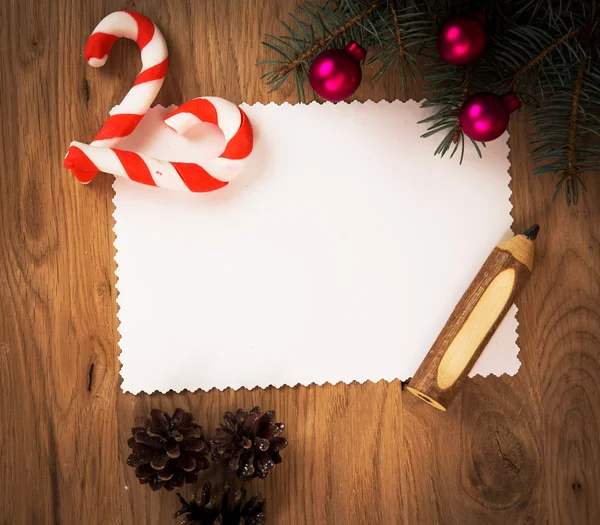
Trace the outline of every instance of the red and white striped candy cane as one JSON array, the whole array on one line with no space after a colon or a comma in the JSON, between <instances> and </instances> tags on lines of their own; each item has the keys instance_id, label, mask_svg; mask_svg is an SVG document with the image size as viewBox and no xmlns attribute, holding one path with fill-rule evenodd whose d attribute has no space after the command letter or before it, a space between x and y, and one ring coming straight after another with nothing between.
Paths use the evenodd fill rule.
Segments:
<instances>
[{"instance_id":1,"label":"red and white striped candy cane","mask_svg":"<svg viewBox=\"0 0 600 525\"><path fill-rule=\"evenodd\" d=\"M133 132L143 117L148 111L161 88L165 77L168 63L168 51L164 37L156 25L146 17L138 13L127 11L118 11L107 15L97 26L85 45L84 56L91 67L100 67L105 64L113 44L120 38L133 39L138 45L141 52L142 68L133 86L119 105L112 109L110 116L92 142L92 146L113 148L122 140ZM83 183L89 182L96 174L88 171L81 171L72 167L73 174Z\"/></svg>"},{"instance_id":2,"label":"red and white striped candy cane","mask_svg":"<svg viewBox=\"0 0 600 525\"><path fill-rule=\"evenodd\" d=\"M206 192L215 190L224 186L242 171L253 148L253 132L250 122L241 108L226 100L214 97L199 97L184 104L165 117L165 123L180 134L184 133L192 126L199 122L207 122L217 125L224 133L226 144L223 153L217 158L202 164L160 160L150 156L111 148L89 145L78 142L71 143L65 162L65 167L77 170L82 173L96 173L100 171L127 178L144 184L173 189L180 189L196 192Z\"/></svg>"},{"instance_id":3,"label":"red and white striped candy cane","mask_svg":"<svg viewBox=\"0 0 600 525\"><path fill-rule=\"evenodd\" d=\"M142 54L142 69L134 85L120 105L111 111L111 115L90 145L73 141L63 163L83 184L91 181L100 170L149 185L200 192L211 191L224 186L241 172L253 147L253 132L249 121L242 110L228 101L213 97L201 97L184 104L165 118L165 123L180 134L184 133L198 121L212 123L220 127L225 136L226 144L224 152L217 158L203 164L164 161L147 155L115 149L120 141L132 133L149 109L164 81L168 60L167 47L163 36L154 23L144 16L134 12L118 11L107 16L97 26L86 44L85 53L86 61L95 68L105 64L112 46L119 37L129 38L137 42Z\"/></svg>"}]
</instances>

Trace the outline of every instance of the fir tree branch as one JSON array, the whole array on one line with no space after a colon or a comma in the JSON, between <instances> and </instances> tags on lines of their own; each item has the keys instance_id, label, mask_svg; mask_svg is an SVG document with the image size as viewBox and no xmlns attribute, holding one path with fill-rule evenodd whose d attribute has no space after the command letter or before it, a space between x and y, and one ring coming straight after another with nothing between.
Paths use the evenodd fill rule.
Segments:
<instances>
[{"instance_id":1,"label":"fir tree branch","mask_svg":"<svg viewBox=\"0 0 600 525\"><path fill-rule=\"evenodd\" d=\"M534 147L533 156L536 163L534 175L551 174L560 176L553 197L553 201L563 189L567 205L578 204L579 188L586 189L582 176L583 172L600 171L598 160L600 156L600 68L594 58L599 55L591 46L578 62L573 63L568 69L555 72L548 77L551 84L560 82L559 87L554 88L552 94L533 112L532 117L536 130L532 143Z\"/></svg>"},{"instance_id":2,"label":"fir tree branch","mask_svg":"<svg viewBox=\"0 0 600 525\"><path fill-rule=\"evenodd\" d=\"M306 61L325 48L329 43L349 30L380 6L378 0L369 7L348 20L347 22L326 36L317 41L314 45L305 51L276 73L276 78L280 78L285 76L294 70L302 66Z\"/></svg>"},{"instance_id":3,"label":"fir tree branch","mask_svg":"<svg viewBox=\"0 0 600 525\"><path fill-rule=\"evenodd\" d=\"M408 6L402 7L389 1L388 4L377 11L377 15L374 19L374 25L379 37L367 63L368 65L377 63L379 67L373 78L378 79L382 77L389 71L393 71L399 75L400 81L401 97L404 98L406 88L407 78L414 81L418 78L422 79L418 58L424 45L430 42L434 28L434 24L427 10L421 6L410 2Z\"/></svg>"},{"instance_id":4,"label":"fir tree branch","mask_svg":"<svg viewBox=\"0 0 600 525\"><path fill-rule=\"evenodd\" d=\"M473 76L473 68L471 65L467 70L465 77L465 84L462 90L461 95L461 106L468 97ZM462 130L459 119L457 118L455 123L453 132L452 137L452 143L457 144L462 134Z\"/></svg>"},{"instance_id":5,"label":"fir tree branch","mask_svg":"<svg viewBox=\"0 0 600 525\"><path fill-rule=\"evenodd\" d=\"M581 28L575 28L559 38L541 51L538 55L534 56L528 63L523 66L513 75L512 82L513 82L537 65L553 51L561 46L570 39L577 35L581 30Z\"/></svg>"},{"instance_id":6,"label":"fir tree branch","mask_svg":"<svg viewBox=\"0 0 600 525\"><path fill-rule=\"evenodd\" d=\"M298 9L302 16L290 15L292 24L283 23L287 34L283 36L267 35L263 44L279 55L263 62L272 69L263 75L272 92L292 77L300 99L304 101L304 87L311 61L319 52L332 47L340 47L353 39L369 50L368 64L377 63L379 67L372 77L377 80L389 71L395 71L401 95L405 93L407 75L412 81L421 76L422 57L431 58L424 78L426 94L422 106L434 110L422 121L428 125L424 137L441 133L441 141L434 154L453 156L460 149L461 161L467 141L458 119L461 106L472 92L489 91L500 94L510 89L516 91L525 105L533 106L531 117L535 132L531 139L535 175L550 174L559 178L556 191L564 190L568 205L577 203L579 187L585 189L582 178L583 172L600 171L600 25L596 0L507 0L503 3L493 0L304 0ZM436 31L442 19L451 14L471 14L480 9L488 15L489 41L486 51L474 67L462 69L443 63L435 49ZM481 157L480 144L471 140L476 151Z\"/></svg>"},{"instance_id":7,"label":"fir tree branch","mask_svg":"<svg viewBox=\"0 0 600 525\"><path fill-rule=\"evenodd\" d=\"M431 16L434 22L438 22L444 19L449 15L454 13L463 11L468 13L473 11L473 4L480 4L482 0L462 0L457 2L449 2L445 1L441 2L444 8L438 11L432 12ZM425 3L434 4L429 0L425 0Z\"/></svg>"},{"instance_id":8,"label":"fir tree branch","mask_svg":"<svg viewBox=\"0 0 600 525\"><path fill-rule=\"evenodd\" d=\"M565 184L565 195L568 206L572 202L577 205L578 197L577 183L582 181L577 175L577 168L575 164L576 156L576 143L578 128L578 124L580 109L580 100L581 94L587 62L587 58L583 58L573 88L573 94L571 103L569 123L569 130L567 146L567 165L557 186L557 192L563 183ZM558 194L556 191L554 197Z\"/></svg>"},{"instance_id":9,"label":"fir tree branch","mask_svg":"<svg viewBox=\"0 0 600 525\"><path fill-rule=\"evenodd\" d=\"M576 145L577 128L579 113L579 102L584 78L585 70L587 64L587 60L585 57L581 63L573 90L573 97L571 105L571 112L569 128L568 148L567 167L566 171L570 176L574 169Z\"/></svg>"},{"instance_id":10,"label":"fir tree branch","mask_svg":"<svg viewBox=\"0 0 600 525\"><path fill-rule=\"evenodd\" d=\"M403 65L405 64L405 51L402 36L399 25L398 18L396 10L392 6L391 11L393 15L394 32L398 48L398 54L399 58Z\"/></svg>"},{"instance_id":11,"label":"fir tree branch","mask_svg":"<svg viewBox=\"0 0 600 525\"><path fill-rule=\"evenodd\" d=\"M406 67L406 61L404 44L400 27L398 20L398 16L395 8L391 6L392 17L393 21L394 33L395 40L398 47L397 53L398 55L398 59L400 62L400 67L403 72ZM402 99L405 95L405 75L402 75L402 81L401 85L402 95Z\"/></svg>"},{"instance_id":12,"label":"fir tree branch","mask_svg":"<svg viewBox=\"0 0 600 525\"><path fill-rule=\"evenodd\" d=\"M474 65L466 69L459 68L445 64L438 63L435 68L440 71L425 78L434 86L430 91L428 97L423 101L421 106L425 108L432 107L437 108L436 113L418 122L429 124L428 130L421 137L427 137L441 132L446 133L434 153L443 156L449 151L452 158L460 146L460 162L464 159L465 145L467 139L460 125L459 112L461 107L470 94L475 80L476 66ZM479 145L473 139L468 139L474 147L477 153L481 158L481 151Z\"/></svg>"}]
</instances>

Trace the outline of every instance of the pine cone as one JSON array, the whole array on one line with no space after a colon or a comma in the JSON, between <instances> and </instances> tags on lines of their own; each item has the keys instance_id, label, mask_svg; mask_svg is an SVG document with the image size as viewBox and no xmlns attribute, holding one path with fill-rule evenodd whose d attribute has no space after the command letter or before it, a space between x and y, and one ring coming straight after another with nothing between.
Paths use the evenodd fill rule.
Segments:
<instances>
[{"instance_id":1,"label":"pine cone","mask_svg":"<svg viewBox=\"0 0 600 525\"><path fill-rule=\"evenodd\" d=\"M233 501L230 496L231 487L226 485L218 502L216 497L211 498L211 482L205 482L200 500L196 500L193 494L189 503L178 492L177 495L183 507L174 514L174 518L185 515L181 525L257 525L265 523L265 500L258 495L253 496L250 500L245 503L246 490L242 488L239 492L234 493Z\"/></svg>"},{"instance_id":2,"label":"pine cone","mask_svg":"<svg viewBox=\"0 0 600 525\"><path fill-rule=\"evenodd\" d=\"M169 490L182 486L186 483L195 483L198 479L198 472L208 468L209 464L207 455L210 451L210 446L204 439L202 427L193 422L193 415L178 407L172 416L158 409L152 409L151 414L151 419L147 420L145 427L136 427L132 429L133 436L128 441L128 446L132 449L132 453L127 460L127 464L135 468L135 474L141 484L149 484L152 490L158 490L162 488Z\"/></svg>"},{"instance_id":3,"label":"pine cone","mask_svg":"<svg viewBox=\"0 0 600 525\"><path fill-rule=\"evenodd\" d=\"M281 463L282 459L279 452L287 446L286 438L280 437L284 430L284 424L275 422L275 411L268 411L261 415L260 407L254 407L249 414L246 410L240 409L234 414L228 411L224 416L224 421L216 431L216 436L212 443L216 447L212 455L213 461L227 461L229 469L236 473L239 479L244 482L248 482L256 477L264 479L275 464Z\"/></svg>"}]
</instances>

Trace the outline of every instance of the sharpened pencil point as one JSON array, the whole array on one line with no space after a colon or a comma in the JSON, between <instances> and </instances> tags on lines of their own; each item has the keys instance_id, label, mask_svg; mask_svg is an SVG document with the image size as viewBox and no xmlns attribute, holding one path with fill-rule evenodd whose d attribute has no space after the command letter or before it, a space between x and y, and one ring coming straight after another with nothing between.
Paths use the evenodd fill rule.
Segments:
<instances>
[{"instance_id":1,"label":"sharpened pencil point","mask_svg":"<svg viewBox=\"0 0 600 525\"><path fill-rule=\"evenodd\" d=\"M539 232L540 228L538 224L535 224L529 228L525 231L524 230L523 235L527 237L530 240L535 240Z\"/></svg>"}]
</instances>

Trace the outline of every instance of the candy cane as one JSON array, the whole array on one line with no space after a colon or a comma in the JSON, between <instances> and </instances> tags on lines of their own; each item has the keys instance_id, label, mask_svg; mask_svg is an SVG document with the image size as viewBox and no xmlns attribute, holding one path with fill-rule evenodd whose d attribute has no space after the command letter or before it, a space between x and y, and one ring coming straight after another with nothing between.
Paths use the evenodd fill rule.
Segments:
<instances>
[{"instance_id":1,"label":"candy cane","mask_svg":"<svg viewBox=\"0 0 600 525\"><path fill-rule=\"evenodd\" d=\"M142 68L133 86L119 105L111 110L110 116L90 145L110 148L114 147L121 141L132 133L151 106L162 86L166 73L168 62L168 52L166 43L162 34L156 25L146 17L138 13L127 11L118 11L107 15L97 26L85 45L84 56L91 67L100 67L105 64L113 44L120 38L133 39L138 45L141 52ZM96 174L72 168L72 173L83 183L89 182Z\"/></svg>"},{"instance_id":2,"label":"candy cane","mask_svg":"<svg viewBox=\"0 0 600 525\"><path fill-rule=\"evenodd\" d=\"M63 164L83 183L91 181L99 170L149 185L175 189L186 189L193 192L205 192L221 188L241 172L253 147L253 133L249 120L242 110L228 101L214 97L201 97L184 104L165 118L165 123L181 135L198 122L207 122L219 126L225 137L225 149L219 157L203 164L166 161L149 156L113 148L124 138L132 133L150 107L164 80L168 61L166 44L160 30L147 18L137 13L120 10L105 17L94 30L85 47L85 58L92 67L101 67L106 61L112 45L120 37L128 38L136 41L142 53L142 69L134 85L120 105L113 109L109 118L90 145L79 142L72 142Z\"/></svg>"},{"instance_id":3,"label":"candy cane","mask_svg":"<svg viewBox=\"0 0 600 525\"><path fill-rule=\"evenodd\" d=\"M65 160L65 167L86 174L100 171L127 178L140 183L172 189L181 189L196 192L206 192L215 190L224 186L242 171L253 148L253 133L251 125L245 113L231 102L215 97L199 97L184 104L165 117L164 122L178 133L183 134L191 127L199 122L205 122L217 125L224 133L226 144L223 153L217 158L202 164L167 161L133 152L72 142Z\"/></svg>"}]
</instances>

